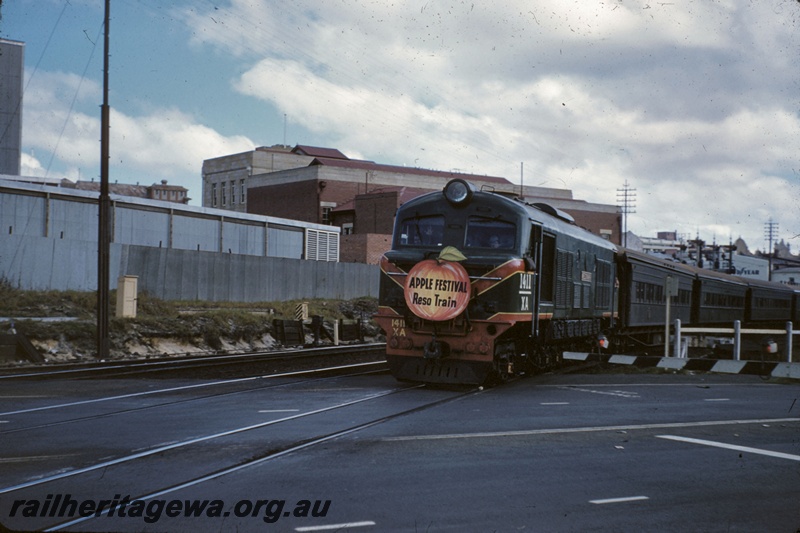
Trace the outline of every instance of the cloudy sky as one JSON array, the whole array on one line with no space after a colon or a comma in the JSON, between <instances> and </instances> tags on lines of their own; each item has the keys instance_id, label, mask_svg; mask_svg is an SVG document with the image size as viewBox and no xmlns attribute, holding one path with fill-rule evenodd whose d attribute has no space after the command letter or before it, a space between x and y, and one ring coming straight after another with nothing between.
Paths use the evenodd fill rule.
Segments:
<instances>
[{"instance_id":1,"label":"cloudy sky","mask_svg":"<svg viewBox=\"0 0 800 533\"><path fill-rule=\"evenodd\" d=\"M628 228L645 237L667 230L724 243L743 235L752 249L765 247L765 224L772 220L796 254L800 248L800 2L796 0L510 0L489 3L474 0L174 0L111 0L111 181L149 184L164 179L187 187L197 206L201 193L202 160L272 144L304 144L337 148L349 156L384 163L500 176L529 185L571 189L577 199L618 205L618 192L626 183L635 190L635 213L629 216ZM23 114L23 174L98 180L103 45L101 0L8 0L0 4L0 37L25 42L25 92Z\"/></svg>"}]
</instances>

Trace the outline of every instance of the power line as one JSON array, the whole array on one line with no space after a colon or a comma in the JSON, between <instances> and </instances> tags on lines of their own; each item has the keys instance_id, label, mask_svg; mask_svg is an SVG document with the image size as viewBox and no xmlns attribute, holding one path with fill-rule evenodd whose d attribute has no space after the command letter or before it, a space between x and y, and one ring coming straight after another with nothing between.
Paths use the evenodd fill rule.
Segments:
<instances>
[{"instance_id":1,"label":"power line","mask_svg":"<svg viewBox=\"0 0 800 533\"><path fill-rule=\"evenodd\" d=\"M23 89L23 96L31 82L38 70L43 58L45 55L52 39L67 8L70 4L66 1L47 39L43 49L36 64ZM0 136L0 142L3 141L10 130L11 120ZM19 114L22 103L22 99L21 97L12 115L16 116ZM2 0L0 0L0 5L2 4Z\"/></svg>"}]
</instances>

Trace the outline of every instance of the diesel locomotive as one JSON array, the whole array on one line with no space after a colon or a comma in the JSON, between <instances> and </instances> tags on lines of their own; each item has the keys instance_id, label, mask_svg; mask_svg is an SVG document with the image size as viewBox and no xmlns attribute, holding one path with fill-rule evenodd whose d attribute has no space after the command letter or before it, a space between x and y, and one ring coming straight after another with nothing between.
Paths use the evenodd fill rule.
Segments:
<instances>
[{"instance_id":1,"label":"diesel locomotive","mask_svg":"<svg viewBox=\"0 0 800 533\"><path fill-rule=\"evenodd\" d=\"M666 300L670 298L671 316L691 325L729 323L736 319L754 323L779 323L800 318L800 292L780 285L747 280L659 260L617 246L577 226L569 214L543 203L530 204L505 194L481 190L463 179L452 179L441 192L428 193L403 204L397 211L391 249L381 259L379 307L375 319L386 335L386 358L393 376L401 380L433 383L478 384L557 366L565 349L606 349L609 343L645 343L664 333Z\"/></svg>"}]
</instances>

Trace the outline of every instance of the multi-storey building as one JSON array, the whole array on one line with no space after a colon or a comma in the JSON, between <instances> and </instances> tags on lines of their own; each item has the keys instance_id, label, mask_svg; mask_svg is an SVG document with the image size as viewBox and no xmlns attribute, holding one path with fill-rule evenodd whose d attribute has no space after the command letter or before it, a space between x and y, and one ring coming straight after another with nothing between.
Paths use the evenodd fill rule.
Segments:
<instances>
[{"instance_id":1,"label":"multi-storey building","mask_svg":"<svg viewBox=\"0 0 800 533\"><path fill-rule=\"evenodd\" d=\"M24 43L0 38L0 174L16 175L20 174L21 156L23 83Z\"/></svg>"},{"instance_id":2,"label":"multi-storey building","mask_svg":"<svg viewBox=\"0 0 800 533\"><path fill-rule=\"evenodd\" d=\"M346 156L337 150L303 146L289 147L281 145L269 147L259 147L251 151L209 159L203 162L202 206L218 208L247 213L247 193L248 189L259 185L264 176L277 172L304 167L311 163L315 157L347 160Z\"/></svg>"}]
</instances>

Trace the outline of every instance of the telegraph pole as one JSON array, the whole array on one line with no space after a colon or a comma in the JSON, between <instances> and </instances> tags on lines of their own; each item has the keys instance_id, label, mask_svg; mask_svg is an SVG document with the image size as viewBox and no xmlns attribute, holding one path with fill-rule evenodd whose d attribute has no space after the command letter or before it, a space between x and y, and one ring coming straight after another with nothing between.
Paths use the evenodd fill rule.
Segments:
<instances>
[{"instance_id":1,"label":"telegraph pole","mask_svg":"<svg viewBox=\"0 0 800 533\"><path fill-rule=\"evenodd\" d=\"M773 222L771 218L765 225L765 239L767 239L769 244L768 253L768 258L769 262L768 267L768 278L771 282L774 252L773 243L777 238L778 230L778 222Z\"/></svg>"},{"instance_id":2,"label":"telegraph pole","mask_svg":"<svg viewBox=\"0 0 800 533\"><path fill-rule=\"evenodd\" d=\"M101 183L99 201L98 234L97 325L97 358L104 359L109 356L110 341L109 336L109 279L110 247L110 223L109 170L109 134L110 128L109 119L110 115L108 99L109 85L109 28L110 0L105 0L104 37L104 69L103 102L101 109Z\"/></svg>"},{"instance_id":3,"label":"telegraph pole","mask_svg":"<svg viewBox=\"0 0 800 533\"><path fill-rule=\"evenodd\" d=\"M618 206L622 215L622 237L621 242L622 246L627 246L627 215L636 212L635 209L636 189L630 186L627 180L626 180L622 188L617 188L617 198Z\"/></svg>"}]
</instances>

